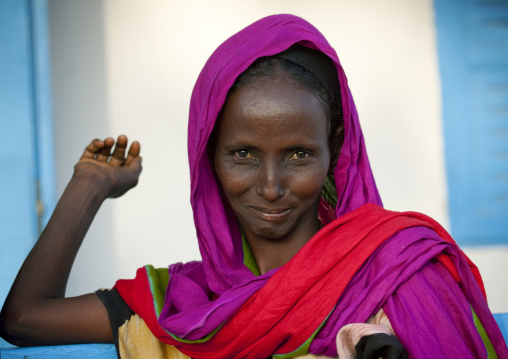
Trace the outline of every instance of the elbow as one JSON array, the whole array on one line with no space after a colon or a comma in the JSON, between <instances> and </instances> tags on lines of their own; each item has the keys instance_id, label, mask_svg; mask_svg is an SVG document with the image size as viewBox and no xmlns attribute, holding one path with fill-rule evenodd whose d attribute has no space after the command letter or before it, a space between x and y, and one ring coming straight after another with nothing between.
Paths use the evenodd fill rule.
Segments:
<instances>
[{"instance_id":1,"label":"elbow","mask_svg":"<svg viewBox=\"0 0 508 359\"><path fill-rule=\"evenodd\" d=\"M2 338L11 344L17 346L25 346L36 345L32 343L31 344L30 339L27 321L27 315L23 311L7 308L6 309L5 305L0 314L0 337Z\"/></svg>"}]
</instances>

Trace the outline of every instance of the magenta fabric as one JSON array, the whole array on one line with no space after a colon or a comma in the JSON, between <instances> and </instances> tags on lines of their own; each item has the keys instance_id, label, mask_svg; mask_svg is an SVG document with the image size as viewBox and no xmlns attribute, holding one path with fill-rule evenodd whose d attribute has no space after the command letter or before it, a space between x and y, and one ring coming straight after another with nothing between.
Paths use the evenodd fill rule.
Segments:
<instances>
[{"instance_id":1,"label":"magenta fabric","mask_svg":"<svg viewBox=\"0 0 508 359\"><path fill-rule=\"evenodd\" d=\"M238 307L272 275L271 271L258 279L244 266L241 237L235 216L223 201L207 155L207 144L218 114L225 100L228 91L238 75L259 57L272 55L281 52L297 43L322 51L334 61L338 70L343 108L345 139L334 174L339 198L336 212L339 217L367 203L382 205L369 163L355 105L347 83L347 79L334 50L316 28L301 18L290 15L274 15L262 19L247 27L224 42L209 58L198 79L193 91L190 108L188 135L188 149L191 178L191 201L202 260L203 272L207 282L198 284L183 273L186 269L180 265L170 267L171 280L160 322L163 326L178 327L176 334L195 339L207 334L224 320L223 311L229 312ZM186 316L174 315L182 312L173 303L185 303L188 296L202 298L201 305L196 305L192 321ZM207 302L211 292L215 297L222 296L221 301ZM186 291L174 291L175 287L186 288ZM224 309L227 302L232 308Z\"/></svg>"},{"instance_id":2,"label":"magenta fabric","mask_svg":"<svg viewBox=\"0 0 508 359\"><path fill-rule=\"evenodd\" d=\"M481 290L472 275L467 262L457 245L445 241L432 230L424 227L412 227L399 232L383 243L369 258L349 283L336 307L319 333L310 346L310 352L316 354L335 355L336 351L335 337L342 326L351 323L364 323L372 315L383 308L391 322L397 337L407 349L411 358L487 358L485 347L474 323L471 309L473 309L482 322L499 358L508 358L508 351L501 333L491 313ZM462 288L443 265L434 258L441 254L445 254L450 257L461 279Z\"/></svg>"},{"instance_id":3,"label":"magenta fabric","mask_svg":"<svg viewBox=\"0 0 508 359\"><path fill-rule=\"evenodd\" d=\"M236 218L222 197L207 155L207 143L227 93L237 76L259 57L276 54L297 43L322 51L333 60L337 67L341 88L345 133L343 146L334 173L338 197L336 212L337 217L351 212L367 203L382 205L372 174L356 109L343 69L335 52L318 30L303 19L290 15L274 15L262 19L247 27L224 42L211 56L200 74L192 94L188 133L188 149L191 178L191 200L202 262L172 265L169 269L170 279L163 308L159 320L160 325L169 332L186 339L197 340L211 333L236 311L251 295L261 288L277 269L258 277L254 276L243 263L242 241ZM488 309L460 251L442 240L433 231L415 228L400 232L379 248L353 279L325 325L311 344L310 353L336 355L335 336L342 325L355 322L364 322L383 305L405 345L411 350L418 347L420 338L405 335L409 320L419 320L422 309L414 300L420 293L416 288L429 282L430 290L441 290L443 286L453 286L451 278L432 262L433 256L443 251L449 251L455 259L462 279L471 286L465 299L455 288L443 301L437 300L429 308L428 322L437 320L451 303L459 308L458 321L470 343L462 343L459 349L480 351L483 346L467 312L468 302L473 304L487 326L491 326ZM496 339L501 333L493 329L490 334ZM400 315L399 306L404 307L405 319ZM394 296L393 291L398 285L402 289ZM455 324L454 319L442 329L448 330L450 325ZM436 283L432 276L443 279L441 283ZM453 345L460 338L452 338Z\"/></svg>"},{"instance_id":4,"label":"magenta fabric","mask_svg":"<svg viewBox=\"0 0 508 359\"><path fill-rule=\"evenodd\" d=\"M174 315L178 312L172 302L185 302L186 295L179 291L167 290L167 303L161 316L161 324L179 327L178 335L187 336L192 333L190 340L209 333L209 327L217 327L224 318L212 320L217 313L224 310L224 304L218 306L205 300L208 290L215 296L223 296L223 300L236 309L272 275L271 271L258 279L244 266L241 236L235 217L222 198L207 155L207 144L218 114L225 100L227 92L237 77L259 57L272 55L283 51L297 43L322 51L335 62L339 76L343 108L345 137L339 160L334 172L339 197L336 212L337 216L343 215L367 203L382 205L369 163L355 105L347 83L347 79L334 50L316 28L301 18L290 15L274 15L262 19L247 27L224 42L209 58L198 79L193 91L190 108L188 135L188 150L191 179L191 201L206 282L205 286L196 285L183 274L177 275L182 266L169 268L173 274L170 287L185 287L197 297L204 299L192 315L200 324L193 327L188 318L175 320ZM209 316L205 324L197 319Z\"/></svg>"},{"instance_id":5,"label":"magenta fabric","mask_svg":"<svg viewBox=\"0 0 508 359\"><path fill-rule=\"evenodd\" d=\"M337 67L340 81L344 118L345 141L334 173L339 197L336 212L338 216L348 213L366 203L381 205L381 200L377 190L369 163L355 105L347 83L347 79L335 52L317 29L303 19L289 15L274 15L262 19L247 27L227 40L212 54L201 73L194 88L191 101L188 135L188 148L191 177L191 200L203 264L212 291L220 293L242 283L252 275L244 265L240 235L233 213L224 207L217 183L211 169L206 150L209 137L228 91L238 75L259 57L272 55L283 51L292 45L298 43L322 51L334 61Z\"/></svg>"}]
</instances>

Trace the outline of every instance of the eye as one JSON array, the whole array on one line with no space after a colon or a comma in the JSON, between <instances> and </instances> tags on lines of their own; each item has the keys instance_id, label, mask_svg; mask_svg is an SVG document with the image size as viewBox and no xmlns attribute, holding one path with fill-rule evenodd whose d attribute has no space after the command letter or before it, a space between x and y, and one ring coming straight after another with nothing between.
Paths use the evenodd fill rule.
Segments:
<instances>
[{"instance_id":1,"label":"eye","mask_svg":"<svg viewBox=\"0 0 508 359\"><path fill-rule=\"evenodd\" d=\"M254 158L250 153L248 150L239 150L234 152L234 155L242 159L252 159Z\"/></svg>"},{"instance_id":2,"label":"eye","mask_svg":"<svg viewBox=\"0 0 508 359\"><path fill-rule=\"evenodd\" d=\"M305 151L297 151L291 156L291 160L301 160L307 158L309 155L309 153Z\"/></svg>"}]
</instances>

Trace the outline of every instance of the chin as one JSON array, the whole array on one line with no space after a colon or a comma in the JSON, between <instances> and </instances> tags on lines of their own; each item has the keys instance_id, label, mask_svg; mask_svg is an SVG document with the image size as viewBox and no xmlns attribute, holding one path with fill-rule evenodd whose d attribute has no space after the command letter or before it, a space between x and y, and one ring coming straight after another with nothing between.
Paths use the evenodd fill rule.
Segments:
<instances>
[{"instance_id":1,"label":"chin","mask_svg":"<svg viewBox=\"0 0 508 359\"><path fill-rule=\"evenodd\" d=\"M260 233L256 233L259 238L263 238L267 240L274 241L280 240L285 237L285 235L276 230L262 230L258 232Z\"/></svg>"},{"instance_id":2,"label":"chin","mask_svg":"<svg viewBox=\"0 0 508 359\"><path fill-rule=\"evenodd\" d=\"M283 241L287 237L291 230L287 228L287 224L275 225L274 224L265 227L261 226L257 226L256 231L252 233L257 237L272 241Z\"/></svg>"}]
</instances>

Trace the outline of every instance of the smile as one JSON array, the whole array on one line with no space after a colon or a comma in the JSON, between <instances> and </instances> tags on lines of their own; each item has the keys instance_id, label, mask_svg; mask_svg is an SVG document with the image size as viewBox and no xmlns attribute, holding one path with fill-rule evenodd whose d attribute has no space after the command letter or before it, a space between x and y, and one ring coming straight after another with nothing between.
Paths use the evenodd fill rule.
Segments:
<instances>
[{"instance_id":1,"label":"smile","mask_svg":"<svg viewBox=\"0 0 508 359\"><path fill-rule=\"evenodd\" d=\"M257 207L248 207L250 210L260 217L265 220L272 221L277 221L282 219L286 217L291 212L293 208L277 209L269 209Z\"/></svg>"}]
</instances>

